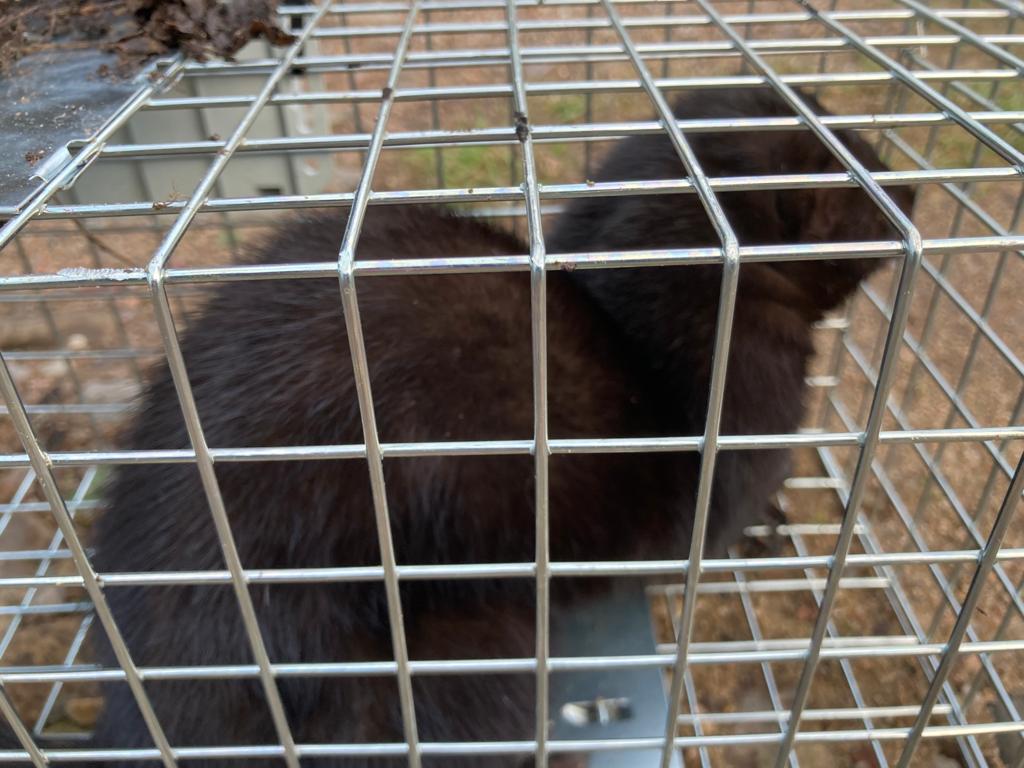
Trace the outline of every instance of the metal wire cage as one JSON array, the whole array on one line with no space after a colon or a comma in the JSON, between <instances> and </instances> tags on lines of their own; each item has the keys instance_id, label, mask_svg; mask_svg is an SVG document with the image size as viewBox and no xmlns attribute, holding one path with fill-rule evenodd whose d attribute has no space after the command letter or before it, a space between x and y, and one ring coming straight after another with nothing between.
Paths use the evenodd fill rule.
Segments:
<instances>
[{"instance_id":1,"label":"metal wire cage","mask_svg":"<svg viewBox=\"0 0 1024 768\"><path fill-rule=\"evenodd\" d=\"M546 271L606 266L601 254L544 254L544 220L573 196L622 194L624 183L586 181L605 150L624 136L668 130L679 146L691 133L805 127L834 150L837 129L856 129L871 140L893 171L709 178L696 166L689 178L656 184L707 200L724 190L859 185L884 208L886 186L908 182L919 189L913 223L905 222L900 240L822 246L838 255L896 256L895 264L866 282L844 312L819 324L805 425L797 434L748 437L717 433L725 366L717 356L706 433L668 439L675 449L700 451L702 472L711 473L717 452L761 445L793 447L796 471L779 495L788 523L746 533L776 541L768 556L706 559L698 539L673 562L575 563L549 561L542 546L534 563L440 567L438 579L467 570L538 581L538 656L524 662L538 677L537 722L561 718L548 686L566 671L661 670L669 701L649 735L621 738L601 731L538 733L534 741L483 745L421 742L412 713L410 679L427 668L398 649L392 666L406 715L404 744L296 745L282 717L274 743L258 750L216 751L227 764L272 755L295 767L299 758L345 755L454 756L478 749L548 758L580 747L605 765L1003 765L1023 765L1024 539L1015 519L1024 482L1021 456L1024 433L1024 235L1019 235L1024 167L1023 8L1010 0L925 4L916 0L634 2L630 0L403 0L280 7L298 36L289 48L252 50L237 62L161 61L114 117L51 173L34 196L0 211L0 393L1 710L25 751L1 751L0 762L58 763L82 756L47 740L88 730L97 704L96 681L125 678L144 701L146 680L190 674L189 670L101 669L81 653L88 633L112 622L103 591L152 578L142 573L97 574L90 565L88 526L103 507L97 488L111 466L138 461L239 462L251 450L197 443L186 453L119 451L115 439L150 364L162 358L182 369L176 337L200 287L242 277L288 278L287 269L232 266L231 255L270 226L284 208L333 207L350 246L367 206L443 203L498 220L529 239L527 255L432 264L432 271L522 270L533 275L534 311L542 305ZM658 643L647 654L566 656L549 652L546 581L581 574L655 579L647 604ZM793 118L672 121L664 99L676 91L746 85L771 87L794 107ZM721 248L645 253L637 264L665 265L710 258L741 269L744 261L806 257L799 247L735 248L726 237ZM501 448L532 453L540 477L551 453L612 449L612 440L560 441L540 426L529 444ZM345 579L345 572L260 572L228 557L229 569L205 576L239 588L262 580ZM354 262L344 246L338 263L303 265L307 276L385 275L409 268L398 261ZM160 742L132 756L174 766L207 753ZM250 670L272 691L280 675L343 672L276 665L264 657ZM334 451L378 460L410 448L374 438ZM393 593L417 567L385 557L377 575ZM534 375L543 396L544 324L535 317ZM820 117L806 107L795 87L812 92L835 114ZM662 439L615 444L614 450L665 450ZM472 449L451 443L416 447L424 456ZM536 515L541 538L547 523L544 485L539 483ZM278 461L298 458L304 450L265 446ZM608 691L591 709L608 718ZM707 494L697 497L697 518L708 515ZM188 583L196 574L171 574L164 583ZM193 404L182 403L187 422L199 424ZM343 307L350 329L359 311ZM546 401L534 403L543 426Z\"/></svg>"}]
</instances>

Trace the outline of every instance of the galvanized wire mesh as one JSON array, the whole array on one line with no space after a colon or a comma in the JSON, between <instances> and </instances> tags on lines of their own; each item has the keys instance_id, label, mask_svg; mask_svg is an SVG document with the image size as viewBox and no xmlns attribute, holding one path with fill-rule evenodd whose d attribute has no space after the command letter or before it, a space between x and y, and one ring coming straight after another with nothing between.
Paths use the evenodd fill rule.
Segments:
<instances>
[{"instance_id":1,"label":"galvanized wire mesh","mask_svg":"<svg viewBox=\"0 0 1024 768\"><path fill-rule=\"evenodd\" d=\"M133 754L170 766L210 754L234 763L269 755L296 767L300 758L354 755L453 755L485 751L548 757L580 747L596 751L651 747L695 765L1023 765L1024 542L1014 516L1024 483L1020 452L1024 433L1024 235L1019 234L1024 166L1023 8L1008 0L973 3L867 2L674 2L423 0L283 6L299 36L292 46L229 62L163 61L133 99L29 200L0 212L8 221L0 231L0 392L0 588L4 597L0 709L27 752L0 752L0 761L60 762L86 754L47 746L50 734L87 728L96 680L127 680L145 717L155 748ZM518 269L532 276L534 438L496 442L386 443L378 438L368 376L356 377L365 442L356 446L207 446L178 344L180 308L196 300L194 286L243 279L338 277L355 371L366 369L354 277ZM598 268L623 258L638 266L718 262L726 266L706 432L669 438L556 439L547 435L545 281L551 270ZM673 562L577 563L550 561L547 540L547 457L570 452L688 450L702 453L696 531L703 531L717 452L763 446L793 448L798 470L779 495L788 523L747 533L772 545L764 556L704 557L701 535ZM897 266L869 280L844 312L821 323L807 419L798 435L720 435L718 423L737 272L747 262L823 255L897 257ZM372 568L248 570L234 549L213 463L326 458L368 458L383 562ZM535 460L537 541L533 562L428 566L394 561L381 464L388 457L529 453ZM103 507L96 489L111 465L138 462L193 462L200 470L227 566L220 572L96 574L89 565L88 523ZM433 662L408 658L398 596L401 581L470 575L536 580L537 658ZM247 584L369 580L385 584L393 633L394 662L276 665L264 651ZM103 595L121 584L231 584L241 608L254 663L244 667L139 669L131 661ZM572 197L658 191L697 194L714 223L721 245L640 253L545 253L544 219ZM899 227L897 241L751 248L738 242L715 196L740 189L860 186ZM666 670L671 714L660 738L585 744L547 739L549 678L561 670L653 667ZM537 674L535 741L443 745L418 739L411 681L416 674L503 671ZM549 580L589 574L664 581L648 590L661 644L647 656L558 658L549 654ZM147 699L145 681L198 675L259 678L276 726L273 745L214 751L169 745ZM367 745L296 744L276 686L282 677L369 672L397 677L405 742ZM443 203L501 220L527 238L530 252L511 257L354 261L354 250L367 206ZM845 173L708 178L688 149L687 135L800 127L845 159ZM336 207L343 243L338 262L234 267L230 255L272 225L274 212L305 207ZM171 366L192 444L191 450L120 451L114 436L150 363L164 357ZM771 87L794 108L792 118L672 120L666 98L677 91L744 84ZM690 176L670 181L588 182L604 148L624 136L667 131ZM871 173L847 153L835 129L864 131L894 170ZM122 668L101 670L80 652L98 621L114 644ZM884 190L902 182L920 189L913 221L905 219ZM811 90L836 114L815 115L795 88Z\"/></svg>"}]
</instances>

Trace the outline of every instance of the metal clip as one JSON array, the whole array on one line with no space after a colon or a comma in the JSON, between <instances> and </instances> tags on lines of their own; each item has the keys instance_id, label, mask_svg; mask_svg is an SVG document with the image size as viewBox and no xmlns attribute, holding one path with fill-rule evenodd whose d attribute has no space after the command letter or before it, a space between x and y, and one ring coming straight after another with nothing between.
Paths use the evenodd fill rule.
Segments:
<instances>
[{"instance_id":1,"label":"metal clip","mask_svg":"<svg viewBox=\"0 0 1024 768\"><path fill-rule=\"evenodd\" d=\"M73 158L66 145L57 148L41 162L37 164L32 174L31 179L46 182L50 181L71 162Z\"/></svg>"},{"instance_id":2,"label":"metal clip","mask_svg":"<svg viewBox=\"0 0 1024 768\"><path fill-rule=\"evenodd\" d=\"M607 698L599 697L591 701L577 702L568 702L561 707L561 716L567 722L577 727L583 727L595 723L604 726L614 722L632 719L633 711L629 698Z\"/></svg>"}]
</instances>

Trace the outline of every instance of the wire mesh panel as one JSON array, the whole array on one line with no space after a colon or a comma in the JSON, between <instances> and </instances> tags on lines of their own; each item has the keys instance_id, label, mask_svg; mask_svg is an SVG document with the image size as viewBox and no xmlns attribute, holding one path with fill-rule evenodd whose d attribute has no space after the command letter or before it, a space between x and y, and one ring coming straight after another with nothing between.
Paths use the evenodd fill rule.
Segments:
<instances>
[{"instance_id":1,"label":"wire mesh panel","mask_svg":"<svg viewBox=\"0 0 1024 768\"><path fill-rule=\"evenodd\" d=\"M124 107L21 204L0 209L0 617L0 708L12 734L0 761L272 765L1024 766L1024 550L1018 504L1024 487L1024 235L1020 234L1024 164L1024 11L1017 2L847 1L416 0L281 6L296 42L249 51L236 62L161 60ZM700 335L706 384L693 430L604 430L593 422L560 432L556 390L574 375L589 398L588 371L562 364L561 278L570 273L604 274L612 297L626 274L653 269L689 276L711 266L712 323ZM403 397L378 384L376 356L395 340L376 287L393 280L444 296L440 280L479 285L499 274L522 300L516 335L464 322L496 356L463 356L458 342L430 340L432 304L421 312L425 348L451 356L460 383L501 359L523 375L473 407L501 418L503 402L527 403L506 435L496 426L482 440L456 401L450 429L407 433L393 425L417 422L416 361L400 366ZM738 358L755 265L821 263L840 275L849 263L871 263L851 299L815 321L806 390L776 393L779 404L803 402L799 430L731 429L743 399L730 396L730 376L758 385L763 359ZM641 487L616 489L616 526L574 506L561 476L598 471L609 455L644 468L670 455L688 463L685 530L659 531L658 555L616 560L597 550L566 559L556 531L607 524L612 541L643 516ZM96 568L95 533L125 467L185 466L208 535L174 527L184 489L133 513L157 530L207 542L212 567ZM245 426L275 416L291 424L288 393L303 391L308 369L288 361L313 342L262 346L263 328L290 324L270 307L279 296L330 296L332 363L349 370L351 438L309 442L283 428L274 441L248 438ZM526 515L482 537L516 542L521 558L404 560L408 540L428 543L472 522L449 511L480 488L455 486L417 500L438 524L408 532L391 478L431 476L457 464L468 478L512 472ZM590 198L616 205L669 199L703 214L707 241L620 248L613 236L580 250L557 248L560 217ZM130 589L186 622L230 612L237 653L205 663L150 664L132 651L137 615L117 608ZM240 687L264 712L261 742L180 743L165 727L167 691L186 681ZM302 521L311 499L294 480L327 471L355 476L365 524L373 555L311 560L305 545L323 534ZM718 541L720 478L741 452L793 455L769 514L727 542ZM514 244L448 254L445 238L424 245L425 260L381 244L374 223L443 205ZM749 242L750 222L779 215L759 194L832 194L846 189L866 202L832 213L853 237ZM474 584L485 607L433 631L468 636L461 655L419 657L424 611L444 615L450 604L414 602L421 584ZM445 698L421 693L454 677L479 677L480 712L529 725L529 734L445 728ZM388 651L332 658L302 643L315 624L359 637L355 604L374 604ZM314 729L357 681L392 713L388 740L347 727ZM602 172L616 148L642 137L667 142L679 173ZM279 260L248 260L299 214L322 229L331 246ZM114 686L125 692L146 743L96 743L90 734ZM176 417L175 439L125 447L138 402L161 399ZM205 333L230 328L250 355L221 377L193 364ZM524 655L494 652L516 629L488 584L517 583L530 614ZM808 173L795 158L744 166L785 131L830 163ZM765 111L674 115L675 104L730 103L754 89L778 107ZM653 707L604 687L654 669L668 699ZM237 515L236 488L261 487L275 522ZM204 399L219 389L236 441L222 444ZM336 589L348 603L300 613L304 590ZM252 558L248 542L267 537L288 540L281 558ZM645 599L642 615L590 586L608 583ZM255 295L269 303L239 326L231 295ZM252 396L261 370L282 370L273 401ZM320 707L297 706L301 687L314 685ZM648 728L623 737L613 724L634 719ZM524 693L529 712L502 711L517 694ZM562 701L562 691L587 689L587 699ZM889 227L878 236L863 210Z\"/></svg>"}]
</instances>

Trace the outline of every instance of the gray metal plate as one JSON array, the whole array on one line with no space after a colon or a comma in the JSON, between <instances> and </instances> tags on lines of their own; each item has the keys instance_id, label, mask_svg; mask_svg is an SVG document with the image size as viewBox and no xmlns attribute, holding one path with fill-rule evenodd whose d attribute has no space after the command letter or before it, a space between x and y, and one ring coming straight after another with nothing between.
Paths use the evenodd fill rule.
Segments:
<instances>
[{"instance_id":1,"label":"gray metal plate","mask_svg":"<svg viewBox=\"0 0 1024 768\"><path fill-rule=\"evenodd\" d=\"M116 64L116 57L94 50L64 50L29 55L19 62L9 76L0 80L0 185L0 205L16 206L31 197L43 182L37 175L55 163L62 165L60 156L69 142L76 139L88 139L111 118L140 87L140 76L131 80L101 77L96 73L102 64Z\"/></svg>"},{"instance_id":2,"label":"gray metal plate","mask_svg":"<svg viewBox=\"0 0 1024 768\"><path fill-rule=\"evenodd\" d=\"M551 738L557 740L623 739L663 736L668 712L662 671L656 668L575 672L557 672L551 674ZM651 654L656 648L648 603L641 580L629 579L617 584L612 593L574 607L571 614L553 612L551 620L551 651L553 656L594 656ZM563 715L564 704L627 699L630 717L581 725L573 723ZM656 750L594 752L589 759L588 768L657 768L660 763L660 751ZM673 768L681 768L678 753L672 762Z\"/></svg>"}]
</instances>

